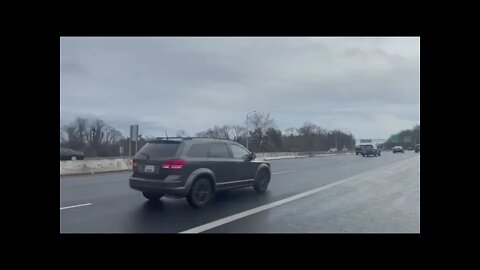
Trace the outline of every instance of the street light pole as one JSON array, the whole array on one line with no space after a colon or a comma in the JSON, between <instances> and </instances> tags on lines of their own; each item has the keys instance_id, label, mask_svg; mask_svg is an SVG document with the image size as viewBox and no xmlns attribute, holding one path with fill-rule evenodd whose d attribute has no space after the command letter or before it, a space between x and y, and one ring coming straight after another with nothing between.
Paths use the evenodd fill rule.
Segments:
<instances>
[{"instance_id":1,"label":"street light pole","mask_svg":"<svg viewBox=\"0 0 480 270\"><path fill-rule=\"evenodd\" d=\"M247 131L246 146L247 150L249 150L248 144L249 138L249 130L248 119L248 115L251 113L253 113L257 111L252 111L250 112L246 115L246 120L247 128L246 133Z\"/></svg>"}]
</instances>

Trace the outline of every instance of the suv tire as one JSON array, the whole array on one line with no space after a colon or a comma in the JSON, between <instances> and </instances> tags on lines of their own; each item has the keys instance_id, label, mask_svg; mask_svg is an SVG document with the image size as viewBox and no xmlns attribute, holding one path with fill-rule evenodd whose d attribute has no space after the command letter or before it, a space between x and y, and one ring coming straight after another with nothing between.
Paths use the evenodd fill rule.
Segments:
<instances>
[{"instance_id":1,"label":"suv tire","mask_svg":"<svg viewBox=\"0 0 480 270\"><path fill-rule=\"evenodd\" d=\"M212 199L214 194L212 185L210 181L206 178L200 178L196 180L195 180L187 196L187 200L190 206L197 208L201 207L205 205Z\"/></svg>"},{"instance_id":2,"label":"suv tire","mask_svg":"<svg viewBox=\"0 0 480 270\"><path fill-rule=\"evenodd\" d=\"M256 183L253 187L256 192L259 193L263 193L267 190L270 179L268 172L264 170L261 170L256 177Z\"/></svg>"}]
</instances>

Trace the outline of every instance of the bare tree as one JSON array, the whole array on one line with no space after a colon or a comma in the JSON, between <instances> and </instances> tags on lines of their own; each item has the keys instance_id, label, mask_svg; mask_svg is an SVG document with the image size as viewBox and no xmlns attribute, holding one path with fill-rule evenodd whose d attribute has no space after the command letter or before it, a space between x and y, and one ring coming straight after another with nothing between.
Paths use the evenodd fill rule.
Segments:
<instances>
[{"instance_id":1,"label":"bare tree","mask_svg":"<svg viewBox=\"0 0 480 270\"><path fill-rule=\"evenodd\" d=\"M118 142L123 137L121 133L122 132L120 132L114 128L108 126L104 129L106 130L105 142L108 144L114 144Z\"/></svg>"},{"instance_id":2,"label":"bare tree","mask_svg":"<svg viewBox=\"0 0 480 270\"><path fill-rule=\"evenodd\" d=\"M82 142L78 137L77 130L75 126L75 123L71 123L63 126L62 128L66 136L65 146L76 150L81 150L85 147L84 142Z\"/></svg>"},{"instance_id":3,"label":"bare tree","mask_svg":"<svg viewBox=\"0 0 480 270\"><path fill-rule=\"evenodd\" d=\"M220 128L219 127L219 132L221 139L229 139L229 133L231 129L232 128L228 125L225 125Z\"/></svg>"},{"instance_id":4,"label":"bare tree","mask_svg":"<svg viewBox=\"0 0 480 270\"><path fill-rule=\"evenodd\" d=\"M293 136L297 136L298 134L298 132L296 128L292 127L288 128L287 128L284 133L284 135L289 137Z\"/></svg>"},{"instance_id":5,"label":"bare tree","mask_svg":"<svg viewBox=\"0 0 480 270\"><path fill-rule=\"evenodd\" d=\"M249 133L249 138L250 136L249 142L252 142L253 149L260 151L264 142L264 139L266 135L266 131L271 128L276 128L274 120L268 112L266 115L259 113L254 113L249 119Z\"/></svg>"},{"instance_id":6,"label":"bare tree","mask_svg":"<svg viewBox=\"0 0 480 270\"><path fill-rule=\"evenodd\" d=\"M178 130L176 134L178 138L179 137L185 137L187 136L187 132L184 130Z\"/></svg>"},{"instance_id":7,"label":"bare tree","mask_svg":"<svg viewBox=\"0 0 480 270\"><path fill-rule=\"evenodd\" d=\"M102 151L102 143L105 136L105 133L106 125L103 120L97 119L91 124L89 133L87 136L87 140L89 144L89 154L91 154L95 156L99 154L103 154Z\"/></svg>"},{"instance_id":8,"label":"bare tree","mask_svg":"<svg viewBox=\"0 0 480 270\"><path fill-rule=\"evenodd\" d=\"M244 137L246 137L246 128L242 126L238 125L234 125L231 127L235 134L235 136L234 140L238 142L242 140L243 140Z\"/></svg>"},{"instance_id":9,"label":"bare tree","mask_svg":"<svg viewBox=\"0 0 480 270\"><path fill-rule=\"evenodd\" d=\"M79 140L83 142L85 142L86 141L87 131L88 120L84 118L76 118L75 122L77 135Z\"/></svg>"},{"instance_id":10,"label":"bare tree","mask_svg":"<svg viewBox=\"0 0 480 270\"><path fill-rule=\"evenodd\" d=\"M215 125L212 130L210 127L208 130L197 133L197 136L202 137L212 138L221 139L228 139L229 137L230 126L226 125L225 125L222 127Z\"/></svg>"},{"instance_id":11,"label":"bare tree","mask_svg":"<svg viewBox=\"0 0 480 270\"><path fill-rule=\"evenodd\" d=\"M314 134L318 127L314 124L309 122L305 122L303 126L300 128L298 130L299 135L302 136L308 137Z\"/></svg>"}]
</instances>

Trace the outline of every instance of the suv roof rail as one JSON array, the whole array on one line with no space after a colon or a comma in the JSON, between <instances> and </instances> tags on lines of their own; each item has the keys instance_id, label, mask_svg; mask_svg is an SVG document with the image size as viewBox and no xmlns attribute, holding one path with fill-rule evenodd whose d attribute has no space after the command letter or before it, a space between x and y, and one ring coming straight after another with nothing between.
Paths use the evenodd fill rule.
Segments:
<instances>
[{"instance_id":1,"label":"suv roof rail","mask_svg":"<svg viewBox=\"0 0 480 270\"><path fill-rule=\"evenodd\" d=\"M189 136L187 137L156 137L152 140L171 140L169 139L176 140L186 140L199 139L203 139L220 140L229 140L227 139L210 138L208 137L194 137Z\"/></svg>"},{"instance_id":2,"label":"suv roof rail","mask_svg":"<svg viewBox=\"0 0 480 270\"><path fill-rule=\"evenodd\" d=\"M179 139L184 137L155 137L154 141L155 140L168 139Z\"/></svg>"},{"instance_id":3,"label":"suv roof rail","mask_svg":"<svg viewBox=\"0 0 480 270\"><path fill-rule=\"evenodd\" d=\"M203 139L218 140L225 140L232 141L228 139L213 138L207 137L184 137L184 139L189 139L187 140L196 139Z\"/></svg>"}]
</instances>

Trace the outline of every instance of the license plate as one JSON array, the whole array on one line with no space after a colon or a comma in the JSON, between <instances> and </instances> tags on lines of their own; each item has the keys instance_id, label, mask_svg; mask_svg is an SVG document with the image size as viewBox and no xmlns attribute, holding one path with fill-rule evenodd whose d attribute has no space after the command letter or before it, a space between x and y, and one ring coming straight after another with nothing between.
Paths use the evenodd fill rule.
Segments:
<instances>
[{"instance_id":1,"label":"license plate","mask_svg":"<svg viewBox=\"0 0 480 270\"><path fill-rule=\"evenodd\" d=\"M153 173L155 170L155 166L153 165L145 165L144 172L149 173Z\"/></svg>"}]
</instances>

